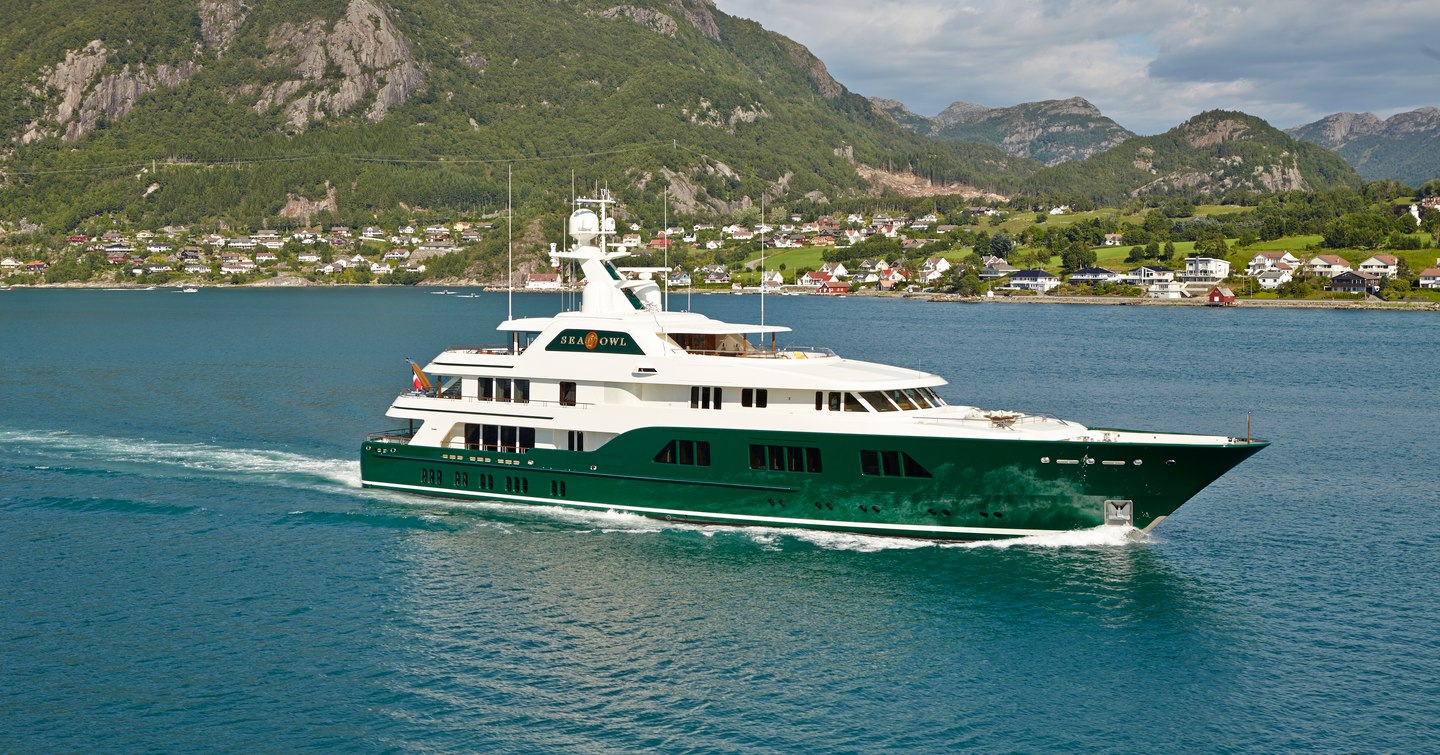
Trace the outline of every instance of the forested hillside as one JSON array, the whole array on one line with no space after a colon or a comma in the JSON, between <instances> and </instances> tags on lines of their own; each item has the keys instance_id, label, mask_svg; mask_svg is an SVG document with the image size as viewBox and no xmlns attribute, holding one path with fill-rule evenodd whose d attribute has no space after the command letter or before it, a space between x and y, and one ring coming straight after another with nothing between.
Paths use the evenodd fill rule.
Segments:
<instances>
[{"instance_id":1,"label":"forested hillside","mask_svg":"<svg viewBox=\"0 0 1440 755\"><path fill-rule=\"evenodd\" d=\"M191 223L212 217L239 224L401 217L421 211L471 211L504 206L507 167L513 167L518 204L549 203L569 195L572 171L580 185L607 184L633 207L658 206L662 181L679 212L724 213L758 203L763 193L773 201L820 202L869 189L855 164L892 168L956 187L1008 191L1038 166L979 144L937 144L901 128L831 78L822 63L799 44L695 0L629 4L535 0L480 4L433 0L282 0L266 4L227 0L118 0L101 4L69 0L35 4L6 0L0 6L10 23L0 29L0 131L7 145L0 154L0 216L63 230L96 215L116 214L149 224Z\"/></svg>"}]
</instances>

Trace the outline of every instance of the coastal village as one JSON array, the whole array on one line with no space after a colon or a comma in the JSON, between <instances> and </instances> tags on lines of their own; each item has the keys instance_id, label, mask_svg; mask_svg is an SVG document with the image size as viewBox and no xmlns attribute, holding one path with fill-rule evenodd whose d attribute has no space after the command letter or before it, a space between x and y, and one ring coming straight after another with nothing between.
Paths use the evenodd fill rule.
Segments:
<instances>
[{"instance_id":1,"label":"coastal village","mask_svg":"<svg viewBox=\"0 0 1440 755\"><path fill-rule=\"evenodd\" d=\"M668 225L647 231L638 221L621 228L614 243L632 253L630 260L652 266L643 275L658 273L655 264L673 257L682 261L663 267L666 284L672 288L837 296L887 292L953 292L968 270L980 286L966 293L987 297L1109 295L1228 304L1239 298L1271 296L1296 279L1316 280L1325 296L1372 297L1406 271L1400 256L1384 252L1342 254L1300 249L1238 250L1224 258L1193 252L1162 261L1128 264L1118 256L1126 247L1123 233L1106 233L1092 252L1096 263L1068 271L1049 265L1016 265L979 244L965 245L964 232L1002 221L1011 213L992 206L970 206L951 223L934 212L917 216L846 213L808 219L799 214L755 223ZM317 285L345 283L477 283L535 291L555 291L572 287L574 278L531 243L513 277L476 281L430 273L435 260L473 249L499 226L495 220L400 225L394 228L341 226L238 232L197 232L183 226L68 234L64 249L46 258L3 257L0 261L0 278L7 286L58 284L53 268L70 263L68 280L109 285L201 285L230 284ZM893 240L900 251L896 256L844 259L833 252L876 239ZM1408 271L1413 292L1440 291L1440 257L1434 265ZM1409 209L1418 222L1421 212L1440 209L1440 197L1426 197ZM1058 221L1076 213L1064 205L1044 212ZM79 277L73 269L87 259L92 267Z\"/></svg>"}]
</instances>

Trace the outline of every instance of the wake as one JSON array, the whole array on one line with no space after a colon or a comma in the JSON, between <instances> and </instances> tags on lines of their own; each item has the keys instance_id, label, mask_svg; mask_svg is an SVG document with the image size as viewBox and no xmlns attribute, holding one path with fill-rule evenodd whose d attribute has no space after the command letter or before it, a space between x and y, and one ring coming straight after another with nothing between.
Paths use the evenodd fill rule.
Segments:
<instances>
[{"instance_id":1,"label":"wake","mask_svg":"<svg viewBox=\"0 0 1440 755\"><path fill-rule=\"evenodd\" d=\"M360 491L359 460L319 459L285 451L229 448L205 443L175 443L142 439L85 435L66 431L45 432L0 430L0 444L9 449L8 463L63 472L94 472L131 473L150 477L161 472L199 479L214 478L302 487L329 492Z\"/></svg>"}]
</instances>

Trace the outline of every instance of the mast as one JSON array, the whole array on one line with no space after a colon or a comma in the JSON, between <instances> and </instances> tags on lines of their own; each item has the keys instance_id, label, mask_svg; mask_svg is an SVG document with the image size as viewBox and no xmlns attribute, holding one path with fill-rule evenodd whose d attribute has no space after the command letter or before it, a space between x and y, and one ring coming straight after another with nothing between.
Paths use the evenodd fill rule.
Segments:
<instances>
[{"instance_id":1,"label":"mast","mask_svg":"<svg viewBox=\"0 0 1440 755\"><path fill-rule=\"evenodd\" d=\"M512 184L513 164L507 164L507 319L513 319L513 195Z\"/></svg>"}]
</instances>

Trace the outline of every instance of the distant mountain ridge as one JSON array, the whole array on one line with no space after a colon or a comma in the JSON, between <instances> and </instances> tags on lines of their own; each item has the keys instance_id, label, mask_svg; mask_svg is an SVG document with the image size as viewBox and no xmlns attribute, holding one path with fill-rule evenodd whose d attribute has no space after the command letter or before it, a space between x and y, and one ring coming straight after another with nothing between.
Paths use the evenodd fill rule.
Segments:
<instances>
[{"instance_id":1,"label":"distant mountain ridge","mask_svg":"<svg viewBox=\"0 0 1440 755\"><path fill-rule=\"evenodd\" d=\"M960 101L955 102L931 119L912 112L896 100L871 98L871 102L901 125L918 133L939 139L965 141L994 146L1016 156L1034 159L1048 166L1087 158L1111 148L1136 135L1104 115L1090 102L1079 96L1062 100L1048 100L998 108Z\"/></svg>"},{"instance_id":2,"label":"distant mountain ridge","mask_svg":"<svg viewBox=\"0 0 1440 755\"><path fill-rule=\"evenodd\" d=\"M1244 113L1213 110L1195 116L1162 135L1132 138L1109 150L1082 161L1069 162L1041 170L1027 179L1026 189L1037 194L1084 195L1104 203L1119 203L1135 197L1172 195L1215 196L1233 190L1273 192L1301 189L1321 189L1338 185L1358 185L1361 179L1342 158L1320 147L1294 139L1259 118Z\"/></svg>"},{"instance_id":3,"label":"distant mountain ridge","mask_svg":"<svg viewBox=\"0 0 1440 755\"><path fill-rule=\"evenodd\" d=\"M1440 108L1424 107L1412 111L1396 114L1383 120L1371 113L1336 113L1309 124L1286 129L1286 133L1335 152L1345 159L1367 180L1393 179L1414 186L1440 177Z\"/></svg>"}]
</instances>

